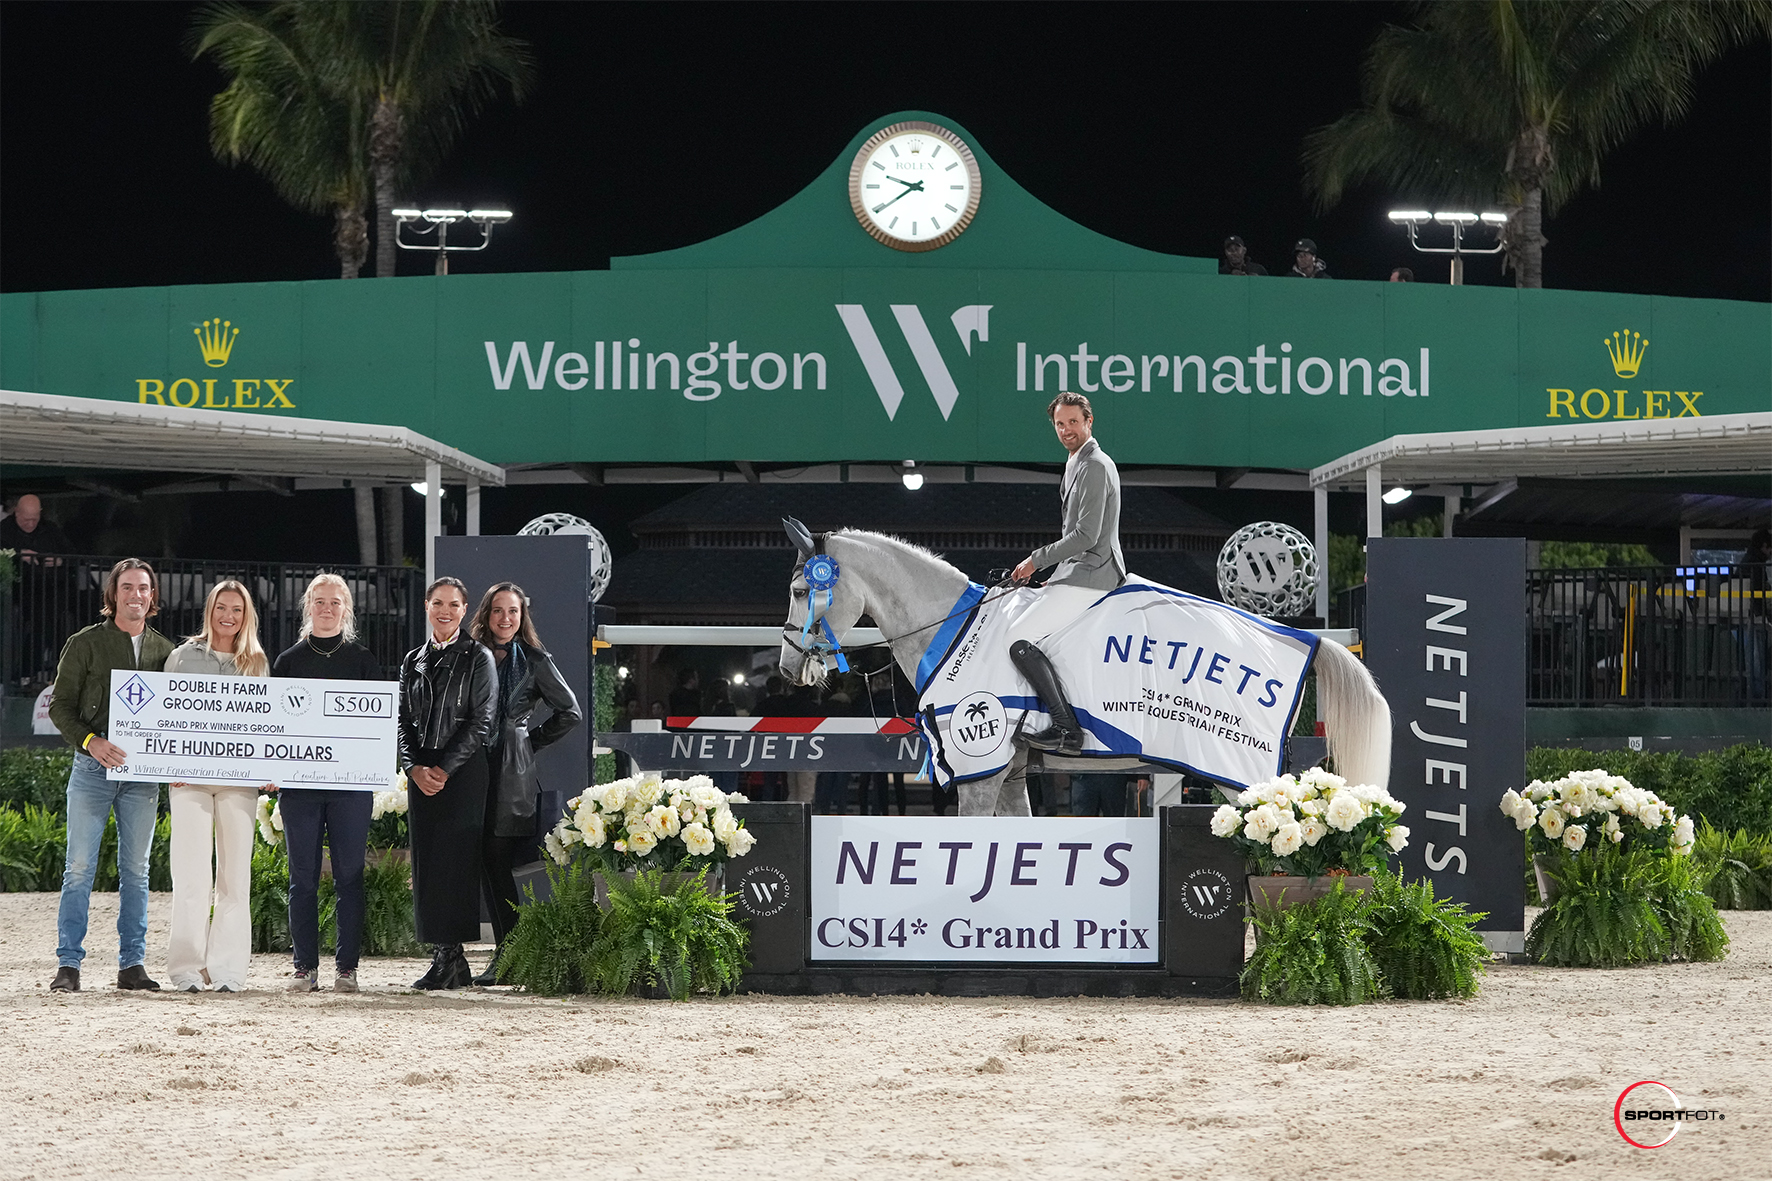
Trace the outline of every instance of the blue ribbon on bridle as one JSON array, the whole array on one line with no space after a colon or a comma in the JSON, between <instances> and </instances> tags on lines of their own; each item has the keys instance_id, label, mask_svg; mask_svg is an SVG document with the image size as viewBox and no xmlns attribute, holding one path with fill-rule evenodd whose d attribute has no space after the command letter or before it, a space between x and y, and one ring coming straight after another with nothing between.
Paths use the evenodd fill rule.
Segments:
<instances>
[{"instance_id":1,"label":"blue ribbon on bridle","mask_svg":"<svg viewBox=\"0 0 1772 1181\"><path fill-rule=\"evenodd\" d=\"M840 576L840 566L828 554L818 553L805 561L801 574L809 586L807 615L802 627L800 648L807 656L817 656L821 661L833 656L840 672L850 671L847 659L825 616L816 612L816 600L819 590L826 594L825 613L830 610L834 602L834 590ZM815 614L822 633L822 638L810 636Z\"/></svg>"}]
</instances>

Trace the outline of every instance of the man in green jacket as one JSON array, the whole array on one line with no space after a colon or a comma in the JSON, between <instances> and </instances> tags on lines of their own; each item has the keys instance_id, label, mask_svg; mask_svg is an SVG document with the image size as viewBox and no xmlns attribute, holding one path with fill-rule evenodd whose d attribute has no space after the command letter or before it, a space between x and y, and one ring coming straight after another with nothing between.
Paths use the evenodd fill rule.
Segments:
<instances>
[{"instance_id":1,"label":"man in green jacket","mask_svg":"<svg viewBox=\"0 0 1772 1181\"><path fill-rule=\"evenodd\" d=\"M114 811L118 828L117 866L119 877L119 989L158 990L145 971L149 855L157 817L159 786L156 782L107 780L106 770L124 765L129 753L107 739L113 669L161 671L174 646L146 623L158 610L157 578L147 562L126 558L115 565L104 580L102 621L79 631L68 640L60 657L49 714L60 733L77 750L67 786L67 847L58 918L58 967L50 991L78 992L91 893L101 841L109 817Z\"/></svg>"}]
</instances>

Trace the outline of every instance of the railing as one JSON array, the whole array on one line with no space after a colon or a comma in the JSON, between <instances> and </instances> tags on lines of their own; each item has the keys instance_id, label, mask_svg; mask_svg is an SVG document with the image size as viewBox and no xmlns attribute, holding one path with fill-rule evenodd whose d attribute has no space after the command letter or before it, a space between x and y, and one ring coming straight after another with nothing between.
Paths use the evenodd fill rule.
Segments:
<instances>
[{"instance_id":1,"label":"railing","mask_svg":"<svg viewBox=\"0 0 1772 1181\"><path fill-rule=\"evenodd\" d=\"M1764 706L1770 703L1767 671L1772 635L1772 600L1765 566L1532 570L1527 573L1528 653L1527 705L1539 707L1602 706ZM1336 595L1331 618L1337 626L1366 628L1366 588L1358 585Z\"/></svg>"},{"instance_id":2,"label":"railing","mask_svg":"<svg viewBox=\"0 0 1772 1181\"><path fill-rule=\"evenodd\" d=\"M311 578L322 570L338 574L352 590L358 638L374 653L386 676L393 677L405 652L416 646L422 637L423 571L414 568L169 559L151 560L159 582L160 610L151 625L176 643L201 630L205 597L214 583L232 577L250 589L260 618L259 638L272 657L297 641L301 620L301 598ZM0 665L8 693L33 691L52 680L62 646L69 634L100 619L104 578L117 559L111 556L14 556L14 577L0 586L0 608L4 614L4 628L0 630Z\"/></svg>"},{"instance_id":3,"label":"railing","mask_svg":"<svg viewBox=\"0 0 1772 1181\"><path fill-rule=\"evenodd\" d=\"M1529 660L1528 704L1536 706L1605 705L1759 706L1768 704L1767 657L1772 635L1772 604L1765 565L1736 567L1537 570L1528 572Z\"/></svg>"}]
</instances>

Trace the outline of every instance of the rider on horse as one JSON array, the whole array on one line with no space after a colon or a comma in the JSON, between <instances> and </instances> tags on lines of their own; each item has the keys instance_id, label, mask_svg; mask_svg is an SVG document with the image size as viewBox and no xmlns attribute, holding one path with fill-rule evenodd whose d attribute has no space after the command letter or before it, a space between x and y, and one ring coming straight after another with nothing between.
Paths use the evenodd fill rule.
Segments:
<instances>
[{"instance_id":1,"label":"rider on horse","mask_svg":"<svg viewBox=\"0 0 1772 1181\"><path fill-rule=\"evenodd\" d=\"M1073 620L1106 593L1119 587L1128 573L1119 543L1120 485L1116 465L1093 437L1093 412L1086 395L1064 391L1048 405L1048 415L1069 456L1061 482L1062 537L1032 553L1012 570L1012 580L1026 583L1039 568L1058 566L1033 604L1010 626L1010 658L1046 706L1053 725L1034 734L1016 736L1018 745L1072 756L1082 752L1083 733L1052 663L1036 643Z\"/></svg>"}]
</instances>

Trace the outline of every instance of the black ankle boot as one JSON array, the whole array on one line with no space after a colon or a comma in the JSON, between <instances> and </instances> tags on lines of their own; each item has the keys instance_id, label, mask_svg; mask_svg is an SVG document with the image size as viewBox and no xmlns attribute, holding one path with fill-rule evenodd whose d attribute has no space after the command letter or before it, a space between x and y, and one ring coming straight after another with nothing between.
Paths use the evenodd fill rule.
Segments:
<instances>
[{"instance_id":1,"label":"black ankle boot","mask_svg":"<svg viewBox=\"0 0 1772 1181\"><path fill-rule=\"evenodd\" d=\"M483 972L473 977L472 984L478 987L492 986L498 984L498 971L503 948L502 942L496 948L494 954Z\"/></svg>"},{"instance_id":2,"label":"black ankle boot","mask_svg":"<svg viewBox=\"0 0 1772 1181\"><path fill-rule=\"evenodd\" d=\"M447 957L437 989L464 989L472 986L472 972L461 944L447 945Z\"/></svg>"},{"instance_id":3,"label":"black ankle boot","mask_svg":"<svg viewBox=\"0 0 1772 1181\"><path fill-rule=\"evenodd\" d=\"M424 975L413 983L413 987L422 990L434 990L446 987L442 982L448 966L449 960L448 952L451 945L438 944L433 947L433 958L430 966Z\"/></svg>"},{"instance_id":4,"label":"black ankle boot","mask_svg":"<svg viewBox=\"0 0 1772 1181\"><path fill-rule=\"evenodd\" d=\"M1052 720L1052 725L1034 734L1016 734L1015 743L1028 749L1048 751L1067 756L1081 755L1084 735L1069 704L1055 669L1043 651L1029 641L1020 640L1011 645L1010 654L1012 662L1034 689Z\"/></svg>"}]
</instances>

